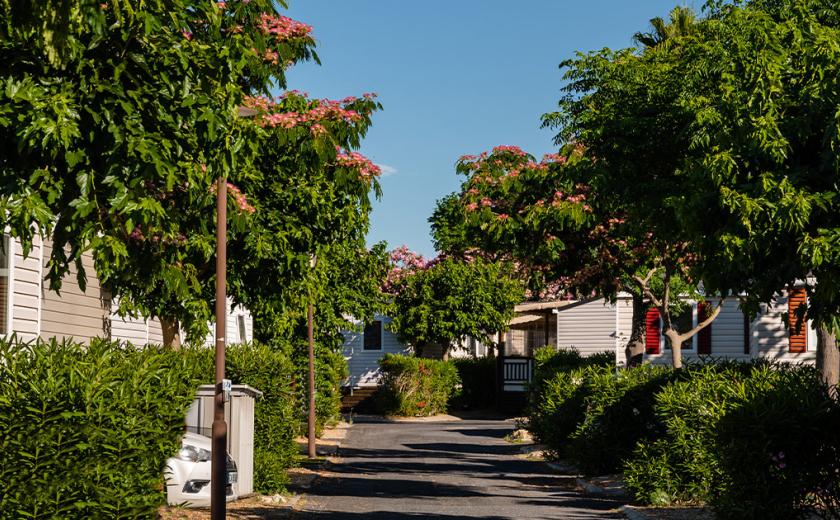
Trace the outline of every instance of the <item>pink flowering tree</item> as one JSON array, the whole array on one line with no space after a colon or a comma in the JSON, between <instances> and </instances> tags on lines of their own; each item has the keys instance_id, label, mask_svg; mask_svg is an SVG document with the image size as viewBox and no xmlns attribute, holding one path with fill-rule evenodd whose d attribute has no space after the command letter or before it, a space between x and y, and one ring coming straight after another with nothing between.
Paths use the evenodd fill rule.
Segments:
<instances>
[{"instance_id":1,"label":"pink flowering tree","mask_svg":"<svg viewBox=\"0 0 840 520\"><path fill-rule=\"evenodd\" d=\"M350 237L355 249L366 226L370 193L378 193L376 166L354 154L377 106L373 99L315 100L292 93L277 101L264 97L286 87L285 70L301 60L316 59L312 27L281 14L286 3L269 0L178 0L146 3L111 1L61 4L11 0L0 5L0 64L0 78L5 86L0 93L0 135L3 145L0 163L0 220L28 251L37 235L53 243L45 274L56 291L73 264L79 268L81 282L93 274L82 270L81 254L93 254L97 276L118 302L120 313L160 318L165 327L167 344L175 344L183 327L194 338L202 338L213 307L215 179L221 177L230 183L231 252L230 295L242 303L258 291L302 291L302 260L321 245ZM281 275L254 283L253 269L271 264L289 266Z\"/></svg>"},{"instance_id":2,"label":"pink flowering tree","mask_svg":"<svg viewBox=\"0 0 840 520\"><path fill-rule=\"evenodd\" d=\"M431 220L438 247L452 254L470 252L490 258L514 262L532 298L583 298L597 296L614 299L623 291L633 297L633 326L626 350L628 360L639 360L645 348L645 313L650 304L660 308L665 319L684 310L682 301L669 295L689 292L692 286L683 282L690 279L694 259L685 243L660 239L644 220L629 219L627 209L602 193L590 182L592 165L582 145L565 146L562 154L547 155L540 161L516 147L502 146L477 156L464 156L458 162L457 171L467 177L459 193L441 200ZM673 358L679 360L679 345L700 329L677 332ZM676 332L675 326L663 330ZM718 314L716 308L709 321Z\"/></svg>"}]
</instances>

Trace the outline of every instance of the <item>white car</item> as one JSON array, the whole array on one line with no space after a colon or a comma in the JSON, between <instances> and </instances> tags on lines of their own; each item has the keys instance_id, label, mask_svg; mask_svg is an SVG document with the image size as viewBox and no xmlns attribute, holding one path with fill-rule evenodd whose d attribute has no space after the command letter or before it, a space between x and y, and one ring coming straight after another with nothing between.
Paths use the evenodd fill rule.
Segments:
<instances>
[{"instance_id":1,"label":"white car","mask_svg":"<svg viewBox=\"0 0 840 520\"><path fill-rule=\"evenodd\" d=\"M211 469L211 456L212 442L209 437L187 432L182 439L182 446L176 456L168 459L166 473L167 500L170 505L185 505L193 507L209 507L211 499L210 491ZM237 467L230 455L226 453L227 465L227 476L226 501L236 500L233 485L237 479Z\"/></svg>"}]
</instances>

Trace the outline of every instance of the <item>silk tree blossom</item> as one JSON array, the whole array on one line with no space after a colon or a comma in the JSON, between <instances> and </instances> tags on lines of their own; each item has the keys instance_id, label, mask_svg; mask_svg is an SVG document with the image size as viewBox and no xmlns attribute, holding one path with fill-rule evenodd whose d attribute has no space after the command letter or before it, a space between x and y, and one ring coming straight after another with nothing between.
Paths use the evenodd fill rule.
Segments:
<instances>
[{"instance_id":1,"label":"silk tree blossom","mask_svg":"<svg viewBox=\"0 0 840 520\"><path fill-rule=\"evenodd\" d=\"M328 99L312 100L307 100L297 92L287 92L279 101L262 96L247 97L242 101L245 106L259 112L254 122L261 126L270 128L279 127L290 129L300 126L309 125L319 125L323 127L326 122L340 122L351 124L361 122L365 116L356 109L347 107L348 103ZM284 110L286 105L282 102L286 100L304 101L307 105L305 110ZM373 107L361 107L366 111ZM359 98L353 98L352 104L356 102Z\"/></svg>"},{"instance_id":2,"label":"silk tree blossom","mask_svg":"<svg viewBox=\"0 0 840 520\"><path fill-rule=\"evenodd\" d=\"M358 171L362 179L368 180L381 175L381 168L375 164L368 158L357 152L343 152L337 147L336 163L338 166Z\"/></svg>"},{"instance_id":3,"label":"silk tree blossom","mask_svg":"<svg viewBox=\"0 0 840 520\"><path fill-rule=\"evenodd\" d=\"M292 19L285 16L266 13L262 13L260 17L259 28L264 34L273 36L283 40L289 40L309 37L312 31L312 26Z\"/></svg>"},{"instance_id":4,"label":"silk tree blossom","mask_svg":"<svg viewBox=\"0 0 840 520\"><path fill-rule=\"evenodd\" d=\"M240 212L251 214L255 213L256 209L248 202L247 197L243 194L239 188L230 182L226 182L228 197L233 200L234 203ZM215 194L218 189L218 181L214 181L211 187L211 192Z\"/></svg>"}]
</instances>

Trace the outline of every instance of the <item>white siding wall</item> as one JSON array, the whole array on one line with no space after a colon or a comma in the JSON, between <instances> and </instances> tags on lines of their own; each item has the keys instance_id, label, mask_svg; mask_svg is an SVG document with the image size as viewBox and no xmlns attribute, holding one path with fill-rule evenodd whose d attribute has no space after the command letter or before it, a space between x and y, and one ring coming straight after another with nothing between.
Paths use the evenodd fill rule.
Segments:
<instances>
[{"instance_id":1,"label":"white siding wall","mask_svg":"<svg viewBox=\"0 0 840 520\"><path fill-rule=\"evenodd\" d=\"M731 359L748 360L751 356L744 354L744 319L737 300L730 299L725 301L719 315L711 324L711 357L717 359ZM655 355L646 355L646 359L654 363L665 364L671 364L672 360L671 350L666 348L667 342L662 337L661 354ZM682 358L684 362L700 359L697 350L697 341L695 337L692 349L682 349ZM710 305L717 305L718 301L709 299ZM696 303L694 308L695 318L694 322L697 323L696 308Z\"/></svg>"},{"instance_id":2,"label":"white siding wall","mask_svg":"<svg viewBox=\"0 0 840 520\"><path fill-rule=\"evenodd\" d=\"M17 334L19 338L27 341L36 339L40 333L41 309L42 269L42 260L43 250L40 238L36 238L32 249L26 258L23 254L23 249L19 241L15 240L12 247L14 253L11 259L11 330Z\"/></svg>"},{"instance_id":3,"label":"white siding wall","mask_svg":"<svg viewBox=\"0 0 840 520\"><path fill-rule=\"evenodd\" d=\"M752 351L759 357L767 358L774 361L797 363L814 363L816 358L816 335L809 322L809 331L807 351L800 353L789 353L788 331L781 315L787 312L788 302L786 293L780 295L769 305L763 305L761 314L752 326Z\"/></svg>"},{"instance_id":4,"label":"white siding wall","mask_svg":"<svg viewBox=\"0 0 840 520\"><path fill-rule=\"evenodd\" d=\"M252 316L248 310L241 306L232 307L232 300L228 298L227 307L227 315L225 324L226 328L225 335L227 345L241 343L238 325L239 315L243 316L245 320L245 330L246 342L253 341L253 320ZM209 332L205 342L205 346L211 347L215 346L215 326L212 322L208 324L209 326Z\"/></svg>"},{"instance_id":5,"label":"white siding wall","mask_svg":"<svg viewBox=\"0 0 840 520\"><path fill-rule=\"evenodd\" d=\"M344 384L355 387L377 385L380 375L378 361L387 353L396 353L407 354L411 351L406 345L402 344L392 332L388 330L387 326L391 321L389 317L376 316L375 320L383 321L382 340L382 350L364 350L363 324L358 324L358 330L344 331L345 340L343 347L343 355L348 362L350 375L349 380Z\"/></svg>"},{"instance_id":6,"label":"white siding wall","mask_svg":"<svg viewBox=\"0 0 840 520\"><path fill-rule=\"evenodd\" d=\"M141 346L149 343L147 322L144 318L121 317L112 310L110 317L111 325L111 338L116 341L127 342L137 346ZM112 309L116 309L115 304Z\"/></svg>"},{"instance_id":7,"label":"white siding wall","mask_svg":"<svg viewBox=\"0 0 840 520\"><path fill-rule=\"evenodd\" d=\"M583 355L590 355L606 351L614 351L616 347L616 325L617 321L616 306L603 299L587 301L582 301L559 309L557 315L557 342L558 348L575 348Z\"/></svg>"}]
</instances>

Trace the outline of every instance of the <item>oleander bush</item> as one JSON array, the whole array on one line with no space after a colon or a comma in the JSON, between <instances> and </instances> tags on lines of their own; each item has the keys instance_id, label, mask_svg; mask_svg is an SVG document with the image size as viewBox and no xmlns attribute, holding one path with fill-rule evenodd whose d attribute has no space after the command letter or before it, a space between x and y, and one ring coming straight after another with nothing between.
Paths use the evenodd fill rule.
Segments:
<instances>
[{"instance_id":1,"label":"oleander bush","mask_svg":"<svg viewBox=\"0 0 840 520\"><path fill-rule=\"evenodd\" d=\"M459 358L452 361L456 367L461 383L461 391L454 404L461 407L472 408L485 408L494 406L496 402L496 378L497 362L496 358L483 357L481 358Z\"/></svg>"},{"instance_id":2,"label":"oleander bush","mask_svg":"<svg viewBox=\"0 0 840 520\"><path fill-rule=\"evenodd\" d=\"M723 477L714 450L716 424L727 411L736 405L736 387L743 384L745 377L742 367L732 364L722 366L709 364L702 366L686 366L678 379L655 394L653 409L658 431L655 438L644 439L627 458L625 469L625 482L628 490L635 499L645 504L664 505L678 503L705 503L710 499L712 489ZM770 371L769 366L757 369Z\"/></svg>"},{"instance_id":3,"label":"oleander bush","mask_svg":"<svg viewBox=\"0 0 840 520\"><path fill-rule=\"evenodd\" d=\"M661 429L655 441L642 440L626 463L625 478L628 489L638 501L651 504L704 503L711 505L720 519L781 519L807 518L815 512L830 518L840 518L840 405L832 399L813 368L756 362L688 367L670 384L657 393L654 411Z\"/></svg>"},{"instance_id":4,"label":"oleander bush","mask_svg":"<svg viewBox=\"0 0 840 520\"><path fill-rule=\"evenodd\" d=\"M547 450L554 456L561 456L569 437L576 429L578 424L583 420L585 412L584 404L590 388L584 384L590 373L611 372L614 364L614 354L604 353L589 357L583 357L574 349L555 350L551 347L545 347L535 352L533 381L529 384L528 429L537 441L546 445Z\"/></svg>"},{"instance_id":5,"label":"oleander bush","mask_svg":"<svg viewBox=\"0 0 840 520\"><path fill-rule=\"evenodd\" d=\"M720 471L724 476L713 489L711 503L720 519L758 518L763 519L785 519L808 518L814 510L829 518L840 518L840 407L820 381L817 371L808 366L778 370L769 377L759 371L747 383L736 387L737 406L720 418L715 429L715 449Z\"/></svg>"},{"instance_id":6,"label":"oleander bush","mask_svg":"<svg viewBox=\"0 0 840 520\"><path fill-rule=\"evenodd\" d=\"M199 382L193 359L180 353L152 347L137 349L102 340L93 340L89 346L71 342L41 341L25 343L13 339L0 339L0 505L0 518L107 518L120 519L153 518L157 507L165 502L164 471L166 460L178 451L184 428L184 418Z\"/></svg>"},{"instance_id":7,"label":"oleander bush","mask_svg":"<svg viewBox=\"0 0 840 520\"><path fill-rule=\"evenodd\" d=\"M654 395L671 380L674 372L665 366L646 365L632 370L601 370L588 373L585 383L586 389L583 405L585 412L575 431L570 436L567 450L570 460L586 475L602 475L620 470L624 461L638 443L654 438L658 432L653 411Z\"/></svg>"},{"instance_id":8,"label":"oleander bush","mask_svg":"<svg viewBox=\"0 0 840 520\"><path fill-rule=\"evenodd\" d=\"M447 412L450 399L455 395L459 379L455 364L450 361L444 361L393 354L386 354L379 362L383 376L377 398L380 411L387 415L410 416L429 416Z\"/></svg>"}]
</instances>

